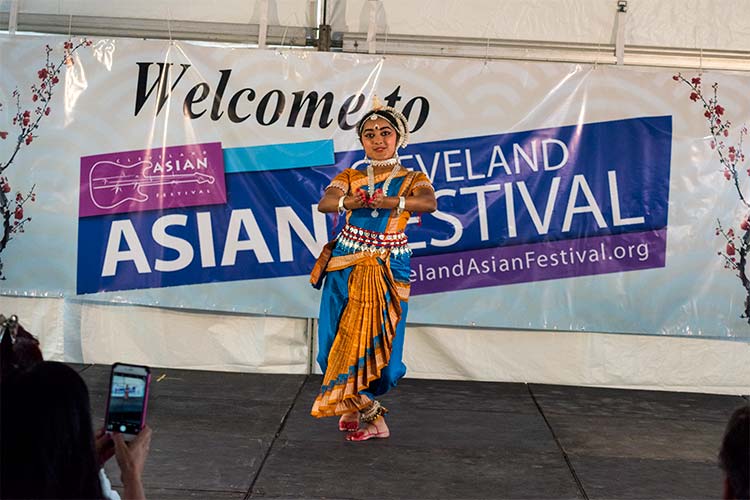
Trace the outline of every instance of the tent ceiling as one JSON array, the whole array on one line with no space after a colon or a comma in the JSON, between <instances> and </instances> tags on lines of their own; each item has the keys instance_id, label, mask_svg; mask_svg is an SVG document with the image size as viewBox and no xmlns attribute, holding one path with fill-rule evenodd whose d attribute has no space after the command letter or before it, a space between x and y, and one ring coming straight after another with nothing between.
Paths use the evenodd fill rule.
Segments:
<instances>
[{"instance_id":1,"label":"tent ceiling","mask_svg":"<svg viewBox=\"0 0 750 500\"><path fill-rule=\"evenodd\" d=\"M618 13L618 0L254 0L196 1L188 3L174 0L114 2L98 2L94 0L0 0L0 27L8 25L15 4L18 10L17 30L52 33L98 36L176 39L274 46L307 47L317 44L318 23L330 24L333 50L409 55L556 61L604 64L615 64L618 38L623 45L623 64L743 70L750 70L750 3L745 0L724 0L719 3L708 0L628 0L624 13Z\"/></svg>"}]
</instances>

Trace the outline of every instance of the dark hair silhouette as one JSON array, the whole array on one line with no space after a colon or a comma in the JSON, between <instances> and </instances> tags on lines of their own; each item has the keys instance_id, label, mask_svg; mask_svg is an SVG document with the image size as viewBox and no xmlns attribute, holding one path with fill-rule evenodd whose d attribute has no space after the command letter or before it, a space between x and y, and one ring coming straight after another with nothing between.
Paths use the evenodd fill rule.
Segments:
<instances>
[{"instance_id":1,"label":"dark hair silhouette","mask_svg":"<svg viewBox=\"0 0 750 500\"><path fill-rule=\"evenodd\" d=\"M43 360L38 340L20 325L16 316L14 315L8 318L0 314L0 335L2 335L2 340L0 340L0 380L3 380L19 372L29 368Z\"/></svg>"},{"instance_id":2,"label":"dark hair silhouette","mask_svg":"<svg viewBox=\"0 0 750 500\"><path fill-rule=\"evenodd\" d=\"M88 391L85 383L76 371L64 364L55 362L42 362L2 383L1 415L0 498L75 498L86 499L103 497L98 475L98 468L90 412Z\"/></svg>"},{"instance_id":3,"label":"dark hair silhouette","mask_svg":"<svg viewBox=\"0 0 750 500\"><path fill-rule=\"evenodd\" d=\"M750 499L750 404L737 409L733 414L728 423L719 454L720 467L726 472L729 491L724 492L728 498L741 499Z\"/></svg>"}]
</instances>

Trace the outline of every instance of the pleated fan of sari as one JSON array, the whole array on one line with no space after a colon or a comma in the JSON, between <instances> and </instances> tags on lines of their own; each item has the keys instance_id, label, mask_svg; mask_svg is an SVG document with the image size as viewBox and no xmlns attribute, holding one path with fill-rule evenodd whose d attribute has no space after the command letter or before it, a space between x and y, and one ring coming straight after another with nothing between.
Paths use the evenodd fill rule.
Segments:
<instances>
[{"instance_id":1,"label":"pleated fan of sari","mask_svg":"<svg viewBox=\"0 0 750 500\"><path fill-rule=\"evenodd\" d=\"M381 371L389 362L397 325L402 313L400 303L388 262L388 256L383 260L373 255L363 254L356 262L349 278L349 298L341 317L337 333L328 358L328 364L320 394L316 399L311 412L313 416L320 417L337 415L363 409L370 404L370 398L358 393L367 389L371 382L380 378Z\"/></svg>"}]
</instances>

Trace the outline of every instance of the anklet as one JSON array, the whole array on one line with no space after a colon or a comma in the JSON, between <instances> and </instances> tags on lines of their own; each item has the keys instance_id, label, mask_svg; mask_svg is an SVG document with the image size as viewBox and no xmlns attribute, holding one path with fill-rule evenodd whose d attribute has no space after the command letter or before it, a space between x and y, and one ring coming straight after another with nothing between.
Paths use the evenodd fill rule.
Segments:
<instances>
[{"instance_id":1,"label":"anklet","mask_svg":"<svg viewBox=\"0 0 750 500\"><path fill-rule=\"evenodd\" d=\"M381 403L375 400L369 408L363 412L361 412L360 419L363 422L367 423L371 423L378 419L380 416L385 415L388 411Z\"/></svg>"}]
</instances>

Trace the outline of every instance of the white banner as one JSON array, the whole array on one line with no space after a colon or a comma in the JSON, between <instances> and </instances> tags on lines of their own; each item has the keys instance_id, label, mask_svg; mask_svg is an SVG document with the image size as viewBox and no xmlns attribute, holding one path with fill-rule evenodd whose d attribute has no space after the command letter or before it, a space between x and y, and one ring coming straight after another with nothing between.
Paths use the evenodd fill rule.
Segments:
<instances>
[{"instance_id":1,"label":"white banner","mask_svg":"<svg viewBox=\"0 0 750 500\"><path fill-rule=\"evenodd\" d=\"M0 41L0 133L0 161L7 190L11 239L2 251L3 293L315 318L319 294L309 286L307 275L318 252L337 227L314 207L330 177L363 159L353 127L374 94L407 114L413 131L410 145L400 154L405 167L426 172L437 190L438 212L414 219L407 231L413 250L410 319L415 323L750 338L743 281L747 208L739 196L748 178L741 154L741 127L749 118L748 75L712 72L676 80L665 70L506 61L495 62L203 47L190 44L131 40L95 40L92 46L77 47L53 84L55 63L62 60L64 39L19 37ZM45 45L53 48L45 75ZM54 90L48 104L42 84Z\"/></svg>"}]
</instances>

